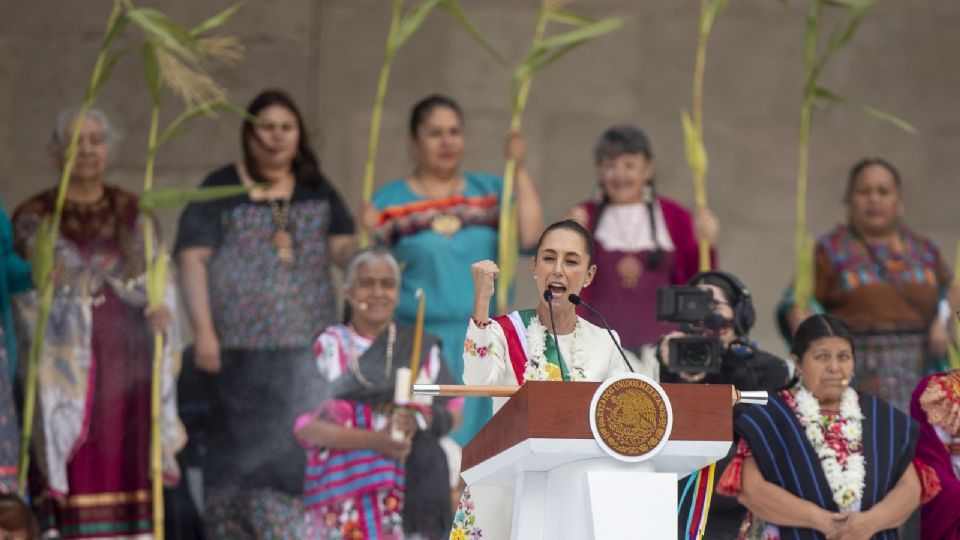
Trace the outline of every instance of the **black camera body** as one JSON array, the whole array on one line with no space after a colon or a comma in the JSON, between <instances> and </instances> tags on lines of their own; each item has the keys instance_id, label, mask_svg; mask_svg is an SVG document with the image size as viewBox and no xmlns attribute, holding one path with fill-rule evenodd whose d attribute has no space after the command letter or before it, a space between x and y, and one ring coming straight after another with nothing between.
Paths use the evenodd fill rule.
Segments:
<instances>
[{"instance_id":1,"label":"black camera body","mask_svg":"<svg viewBox=\"0 0 960 540\"><path fill-rule=\"evenodd\" d=\"M689 286L668 286L659 288L657 292L657 320L681 324L686 336L671 338L669 342L669 352L670 362L667 367L669 371L674 373L683 372L711 374L721 372L723 347L719 337L708 335L703 330L716 325L713 295L711 291Z\"/></svg>"}]
</instances>

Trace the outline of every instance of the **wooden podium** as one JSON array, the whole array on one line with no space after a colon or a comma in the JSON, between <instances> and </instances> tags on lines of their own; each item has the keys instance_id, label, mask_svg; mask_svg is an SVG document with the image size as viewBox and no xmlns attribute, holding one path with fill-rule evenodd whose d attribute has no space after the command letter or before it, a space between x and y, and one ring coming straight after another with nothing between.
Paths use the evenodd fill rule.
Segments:
<instances>
[{"instance_id":1,"label":"wooden podium","mask_svg":"<svg viewBox=\"0 0 960 540\"><path fill-rule=\"evenodd\" d=\"M591 402L600 382L528 382L502 407L463 450L461 474L477 500L478 515L489 500L503 510L501 522L491 529L489 520L484 519L484 538L601 540L631 538L675 540L677 536L677 479L725 457L732 443L732 387L728 385L661 384L668 397L673 413L673 426L667 442L658 453L646 461L627 463L607 455L594 438L589 419Z\"/></svg>"}]
</instances>

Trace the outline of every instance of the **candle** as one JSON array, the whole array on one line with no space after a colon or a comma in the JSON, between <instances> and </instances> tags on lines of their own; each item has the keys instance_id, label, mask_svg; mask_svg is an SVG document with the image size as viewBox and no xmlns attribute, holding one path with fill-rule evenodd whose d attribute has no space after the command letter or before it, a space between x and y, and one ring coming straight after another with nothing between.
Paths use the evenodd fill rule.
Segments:
<instances>
[{"instance_id":1,"label":"candle","mask_svg":"<svg viewBox=\"0 0 960 540\"><path fill-rule=\"evenodd\" d=\"M409 403L411 393L411 372L410 368L402 367L396 370L396 378L394 399L395 405L405 405Z\"/></svg>"}]
</instances>

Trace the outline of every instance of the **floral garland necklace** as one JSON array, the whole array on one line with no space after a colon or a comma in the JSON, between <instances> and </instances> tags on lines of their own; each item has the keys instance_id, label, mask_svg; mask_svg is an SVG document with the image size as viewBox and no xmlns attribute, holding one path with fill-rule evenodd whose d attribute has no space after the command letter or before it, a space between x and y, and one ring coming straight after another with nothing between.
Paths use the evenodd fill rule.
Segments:
<instances>
[{"instance_id":1,"label":"floral garland necklace","mask_svg":"<svg viewBox=\"0 0 960 540\"><path fill-rule=\"evenodd\" d=\"M819 401L802 385L794 397L799 419L807 437L821 461L822 468L832 492L834 500L842 511L849 511L859 506L865 485L865 462L862 452L862 425L863 415L860 409L857 393L851 388L845 389L841 397L839 417L843 423L841 434L851 452L842 466L836 450L827 444L825 436L829 419L821 414Z\"/></svg>"},{"instance_id":2,"label":"floral garland necklace","mask_svg":"<svg viewBox=\"0 0 960 540\"><path fill-rule=\"evenodd\" d=\"M545 326L541 323L538 316L534 315L526 329L525 334L528 352L524 376L524 381L535 380L552 380L548 368L549 362L545 356L547 333ZM586 354L583 337L583 327L579 316L573 331L572 352L572 357L568 363L570 379L574 381L582 381L587 380L586 373ZM559 352L559 341L556 346Z\"/></svg>"}]
</instances>

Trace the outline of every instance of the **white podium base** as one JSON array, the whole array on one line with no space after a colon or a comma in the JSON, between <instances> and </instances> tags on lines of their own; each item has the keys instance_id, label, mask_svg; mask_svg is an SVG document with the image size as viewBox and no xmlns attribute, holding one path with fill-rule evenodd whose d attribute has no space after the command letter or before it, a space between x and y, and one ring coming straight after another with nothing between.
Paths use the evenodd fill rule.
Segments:
<instances>
[{"instance_id":1,"label":"white podium base","mask_svg":"<svg viewBox=\"0 0 960 540\"><path fill-rule=\"evenodd\" d=\"M461 473L468 485L476 508L475 517L484 537L497 540L532 540L545 539L598 540L615 539L675 540L677 536L677 474L685 475L725 456L732 443L728 441L670 441L654 459L638 463L627 463L614 460L607 456L593 439L528 439Z\"/></svg>"},{"instance_id":2,"label":"white podium base","mask_svg":"<svg viewBox=\"0 0 960 540\"><path fill-rule=\"evenodd\" d=\"M558 467L548 472L526 472L520 474L515 485L513 512L510 538L515 540L544 539L611 540L615 539L640 538L651 540L675 540L677 536L676 510L677 506L677 475L673 473L655 473L652 466L614 462L608 459L588 459Z\"/></svg>"}]
</instances>

